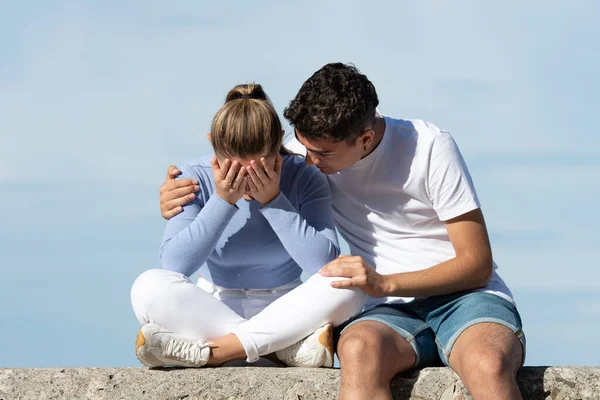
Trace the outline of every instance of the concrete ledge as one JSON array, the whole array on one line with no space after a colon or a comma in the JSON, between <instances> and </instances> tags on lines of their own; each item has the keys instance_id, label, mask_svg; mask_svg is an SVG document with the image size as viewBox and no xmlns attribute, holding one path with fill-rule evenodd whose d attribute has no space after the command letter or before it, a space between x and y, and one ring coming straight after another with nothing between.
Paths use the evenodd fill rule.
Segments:
<instances>
[{"instance_id":1,"label":"concrete ledge","mask_svg":"<svg viewBox=\"0 0 600 400\"><path fill-rule=\"evenodd\" d=\"M168 399L176 400L209 399L304 400L337 398L340 377L339 370L331 369L271 368L239 368L150 370L141 368L96 368L0 369L0 400L55 399ZM524 399L550 399L554 400L579 399L600 399L600 367L530 367L522 369L518 377ZM470 398L456 375L447 368L429 368L417 372L396 377L391 385L395 399L444 400Z\"/></svg>"}]
</instances>

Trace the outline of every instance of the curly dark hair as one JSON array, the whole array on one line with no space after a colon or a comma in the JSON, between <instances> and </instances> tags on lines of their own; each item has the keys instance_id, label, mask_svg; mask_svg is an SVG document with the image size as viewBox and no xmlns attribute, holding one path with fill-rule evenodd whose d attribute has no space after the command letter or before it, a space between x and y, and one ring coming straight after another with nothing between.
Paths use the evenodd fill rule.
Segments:
<instances>
[{"instance_id":1,"label":"curly dark hair","mask_svg":"<svg viewBox=\"0 0 600 400\"><path fill-rule=\"evenodd\" d=\"M349 144L353 144L358 136L362 133L367 126L374 124L376 108L379 103L377 94L374 86L353 64L331 63L326 65L316 72L304 83L296 96L284 111L284 116L297 131L305 138L335 142L345 141Z\"/></svg>"}]
</instances>

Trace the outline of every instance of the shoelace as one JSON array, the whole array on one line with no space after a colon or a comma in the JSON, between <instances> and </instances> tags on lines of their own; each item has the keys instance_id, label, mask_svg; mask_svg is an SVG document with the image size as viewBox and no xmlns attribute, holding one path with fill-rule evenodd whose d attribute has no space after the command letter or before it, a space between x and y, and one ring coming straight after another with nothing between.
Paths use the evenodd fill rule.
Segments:
<instances>
[{"instance_id":1,"label":"shoelace","mask_svg":"<svg viewBox=\"0 0 600 400\"><path fill-rule=\"evenodd\" d=\"M188 362L189 362L195 365L202 365L207 361L202 359L202 350L209 345L205 342L201 342L197 340L192 340L172 337L163 344L163 355Z\"/></svg>"}]
</instances>

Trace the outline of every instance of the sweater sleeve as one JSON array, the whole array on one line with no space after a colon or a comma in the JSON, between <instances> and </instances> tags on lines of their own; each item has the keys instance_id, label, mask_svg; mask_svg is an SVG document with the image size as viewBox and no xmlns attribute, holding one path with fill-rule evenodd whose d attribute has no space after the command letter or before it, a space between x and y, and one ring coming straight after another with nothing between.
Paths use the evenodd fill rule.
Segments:
<instances>
[{"instance_id":1,"label":"sweater sleeve","mask_svg":"<svg viewBox=\"0 0 600 400\"><path fill-rule=\"evenodd\" d=\"M332 214L331 194L326 177L319 173L314 173L301 195L299 206L299 210L296 210L289 200L282 192L274 199L260 210L270 224L288 253L307 274L312 275L318 271L321 267L339 256L340 252Z\"/></svg>"},{"instance_id":2,"label":"sweater sleeve","mask_svg":"<svg viewBox=\"0 0 600 400\"><path fill-rule=\"evenodd\" d=\"M179 272L189 277L203 265L214 250L220 237L233 216L238 210L237 206L231 205L213 192L206 202L199 197L184 206L182 212L169 220L166 226L160 251L160 258L164 269ZM186 166L179 169L182 173L179 179L197 179L200 186L207 186L206 178L192 171L190 167Z\"/></svg>"}]
</instances>

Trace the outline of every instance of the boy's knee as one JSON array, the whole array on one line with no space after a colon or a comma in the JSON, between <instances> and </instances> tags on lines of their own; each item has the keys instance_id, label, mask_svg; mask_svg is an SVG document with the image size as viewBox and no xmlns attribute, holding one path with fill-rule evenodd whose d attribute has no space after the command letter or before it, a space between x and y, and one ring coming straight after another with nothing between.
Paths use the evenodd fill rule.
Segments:
<instances>
[{"instance_id":1,"label":"boy's knee","mask_svg":"<svg viewBox=\"0 0 600 400\"><path fill-rule=\"evenodd\" d=\"M478 377L485 381L495 381L503 378L507 376L516 375L517 370L512 366L515 364L508 354L498 351L494 351L494 349L488 349L490 350L471 354L464 362L465 375L469 375L473 378Z\"/></svg>"},{"instance_id":2,"label":"boy's knee","mask_svg":"<svg viewBox=\"0 0 600 400\"><path fill-rule=\"evenodd\" d=\"M338 355L342 363L365 365L371 365L375 363L383 356L381 338L369 330L356 327L351 327L352 329L346 332L340 337L337 348Z\"/></svg>"}]
</instances>

